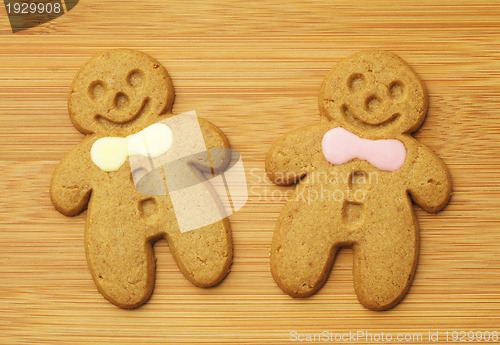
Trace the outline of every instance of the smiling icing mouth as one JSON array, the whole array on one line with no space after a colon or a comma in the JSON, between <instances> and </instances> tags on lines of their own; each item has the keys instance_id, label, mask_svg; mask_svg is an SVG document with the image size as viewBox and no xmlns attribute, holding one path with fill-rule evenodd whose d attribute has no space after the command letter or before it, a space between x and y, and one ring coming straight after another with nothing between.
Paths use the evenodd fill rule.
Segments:
<instances>
[{"instance_id":1,"label":"smiling icing mouth","mask_svg":"<svg viewBox=\"0 0 500 345\"><path fill-rule=\"evenodd\" d=\"M142 116L147 110L149 104L150 98L146 97L143 102L143 103L136 114L132 116L129 120L122 122L112 121L114 120L109 119L104 116L99 114L95 116L95 119L101 126L106 127L113 127L120 126L124 127L135 121L139 120Z\"/></svg>"},{"instance_id":2,"label":"smiling icing mouth","mask_svg":"<svg viewBox=\"0 0 500 345\"><path fill-rule=\"evenodd\" d=\"M344 104L341 108L341 112L344 117L348 122L356 125L363 128L373 128L386 127L391 125L397 122L400 118L400 114L396 113L392 115L386 119L376 124L370 124L362 120L360 120L348 106Z\"/></svg>"}]
</instances>

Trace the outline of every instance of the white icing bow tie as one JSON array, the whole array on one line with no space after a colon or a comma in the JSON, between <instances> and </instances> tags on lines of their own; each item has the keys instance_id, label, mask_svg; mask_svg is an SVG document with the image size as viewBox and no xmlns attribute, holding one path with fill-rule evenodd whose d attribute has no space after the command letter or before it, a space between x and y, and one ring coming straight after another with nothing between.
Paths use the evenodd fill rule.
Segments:
<instances>
[{"instance_id":1,"label":"white icing bow tie","mask_svg":"<svg viewBox=\"0 0 500 345\"><path fill-rule=\"evenodd\" d=\"M101 170L109 172L118 170L123 164L129 156L134 155L157 157L165 153L171 148L173 141L173 135L170 127L162 123L155 123L137 133L128 136L124 138L118 137L104 137L97 140L93 145L91 149L91 159Z\"/></svg>"}]
</instances>

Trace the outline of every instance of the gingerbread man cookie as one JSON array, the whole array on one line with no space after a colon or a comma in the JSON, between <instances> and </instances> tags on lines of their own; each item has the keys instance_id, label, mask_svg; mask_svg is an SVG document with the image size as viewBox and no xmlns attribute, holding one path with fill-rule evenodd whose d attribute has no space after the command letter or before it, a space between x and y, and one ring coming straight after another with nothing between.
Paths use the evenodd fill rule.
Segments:
<instances>
[{"instance_id":1,"label":"gingerbread man cookie","mask_svg":"<svg viewBox=\"0 0 500 345\"><path fill-rule=\"evenodd\" d=\"M85 234L85 246L88 264L98 290L112 303L123 308L134 308L146 302L152 294L155 280L155 260L152 243L161 238L166 238L174 258L184 276L196 286L209 287L218 283L227 275L232 258L232 245L230 225L226 218L193 231L180 232L169 195L147 195L139 193L135 185L127 156L141 151L145 146L140 143L143 137L160 138L161 144L155 149L160 153L190 144L190 138L177 135L158 122L173 116L171 112L174 99L174 89L168 73L159 62L147 55L137 51L125 49L118 49L104 52L90 59L77 74L71 86L68 105L70 117L75 127L87 137L60 161L53 175L50 188L50 195L55 208L65 216L74 216L88 207ZM199 119L199 126L207 149L229 147L228 141L221 131L208 121ZM212 167L206 165L205 170L211 171ZM162 181L161 170L158 178Z\"/></svg>"},{"instance_id":2,"label":"gingerbread man cookie","mask_svg":"<svg viewBox=\"0 0 500 345\"><path fill-rule=\"evenodd\" d=\"M383 310L393 307L405 296L415 273L419 248L419 231L411 200L428 212L436 213L445 206L451 195L451 180L445 164L429 149L410 135L422 125L427 109L427 97L425 87L414 71L396 54L383 51L361 51L342 61L326 75L319 94L320 123L298 129L280 138L269 151L266 161L266 170L271 181L279 185L299 184L282 210L275 229L271 252L271 269L274 279L282 290L294 297L306 297L318 291L324 284L332 267L336 253L340 247L352 247L354 286L359 302L368 309Z\"/></svg>"}]
</instances>

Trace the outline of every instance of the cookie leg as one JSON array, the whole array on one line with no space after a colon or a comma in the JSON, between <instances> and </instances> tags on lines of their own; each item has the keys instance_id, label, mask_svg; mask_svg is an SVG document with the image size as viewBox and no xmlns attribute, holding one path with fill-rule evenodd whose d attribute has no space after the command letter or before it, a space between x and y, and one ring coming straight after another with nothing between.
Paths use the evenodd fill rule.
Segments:
<instances>
[{"instance_id":1,"label":"cookie leg","mask_svg":"<svg viewBox=\"0 0 500 345\"><path fill-rule=\"evenodd\" d=\"M232 242L230 225L227 218L199 229L180 233L180 230L167 232L167 239L170 249L179 268L186 278L195 285L201 287L210 287L215 285L221 281L227 274L232 261Z\"/></svg>"},{"instance_id":2,"label":"cookie leg","mask_svg":"<svg viewBox=\"0 0 500 345\"><path fill-rule=\"evenodd\" d=\"M147 239L143 231L147 226L131 212L124 210L114 210L97 209L89 207L89 211L85 237L86 252L88 264L97 288L108 301L122 308L135 308L146 302L150 297L154 288L155 272L155 260L152 245Z\"/></svg>"},{"instance_id":3,"label":"cookie leg","mask_svg":"<svg viewBox=\"0 0 500 345\"><path fill-rule=\"evenodd\" d=\"M334 217L336 206L334 202L321 204L321 201L310 204L297 201L289 201L282 210L273 237L270 262L272 275L280 288L292 297L306 297L318 291L324 284L331 270L337 249L342 244L343 232L342 227Z\"/></svg>"},{"instance_id":4,"label":"cookie leg","mask_svg":"<svg viewBox=\"0 0 500 345\"><path fill-rule=\"evenodd\" d=\"M418 238L418 228L413 211L407 207L401 206L402 211L392 213L384 218L380 215L364 226L361 232L363 238L353 245L354 259L353 269L354 277L354 285L359 302L367 308L374 310L385 310L393 307L403 299L411 284L417 264L419 243Z\"/></svg>"}]
</instances>

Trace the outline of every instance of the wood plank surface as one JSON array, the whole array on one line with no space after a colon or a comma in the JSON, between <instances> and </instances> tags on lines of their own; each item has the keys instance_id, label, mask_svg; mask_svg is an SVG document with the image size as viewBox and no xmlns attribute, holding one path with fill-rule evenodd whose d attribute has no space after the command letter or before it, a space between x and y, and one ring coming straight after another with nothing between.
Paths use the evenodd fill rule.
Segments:
<instances>
[{"instance_id":1,"label":"wood plank surface","mask_svg":"<svg viewBox=\"0 0 500 345\"><path fill-rule=\"evenodd\" d=\"M129 344L192 343L289 344L292 330L302 334L326 331L336 335L360 331L393 336L421 334L423 338L400 342L429 344L428 332L439 332L439 342L452 342L452 331L500 331L500 6L496 1L279 1L82 1L69 13L39 27L12 34L4 7L0 6L0 179L3 184L0 196L0 344ZM94 54L115 46L139 49L158 59L169 71L177 93L173 113L193 110L223 129L233 148L241 152L248 175L250 199L244 208L230 217L234 240L234 264L228 277L214 289L202 289L192 286L177 269L164 240L155 245L158 264L156 286L152 299L144 306L132 311L122 310L105 301L97 291L86 265L83 241L85 213L72 218L61 216L51 205L48 193L49 180L58 160L84 137L70 123L66 107L68 88L78 68ZM371 48L391 50L406 60L427 84L430 103L427 120L415 136L441 156L451 171L455 190L447 209L434 216L417 209L421 230L421 251L418 269L410 292L400 305L387 312L374 312L364 309L356 300L352 283L352 251L344 250L339 254L327 283L319 293L308 299L291 299L276 286L269 270L269 250L275 222L291 188L276 187L263 177L264 156L273 141L290 130L319 121L317 106L318 89L326 72L338 61L356 51ZM370 343L367 337L343 342Z\"/></svg>"}]
</instances>

